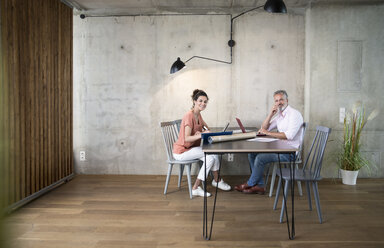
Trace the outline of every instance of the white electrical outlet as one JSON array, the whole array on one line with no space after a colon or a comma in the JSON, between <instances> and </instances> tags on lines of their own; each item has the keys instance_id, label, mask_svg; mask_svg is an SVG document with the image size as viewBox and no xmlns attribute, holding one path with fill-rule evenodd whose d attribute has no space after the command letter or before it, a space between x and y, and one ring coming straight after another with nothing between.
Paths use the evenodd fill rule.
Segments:
<instances>
[{"instance_id":1,"label":"white electrical outlet","mask_svg":"<svg viewBox=\"0 0 384 248\"><path fill-rule=\"evenodd\" d=\"M80 151L80 161L86 161L86 155L85 151Z\"/></svg>"},{"instance_id":2,"label":"white electrical outlet","mask_svg":"<svg viewBox=\"0 0 384 248\"><path fill-rule=\"evenodd\" d=\"M228 161L231 162L234 160L234 154L229 153L228 156Z\"/></svg>"},{"instance_id":3,"label":"white electrical outlet","mask_svg":"<svg viewBox=\"0 0 384 248\"><path fill-rule=\"evenodd\" d=\"M339 121L340 123L344 123L344 119L346 114L346 112L345 108L341 107L339 111Z\"/></svg>"}]
</instances>

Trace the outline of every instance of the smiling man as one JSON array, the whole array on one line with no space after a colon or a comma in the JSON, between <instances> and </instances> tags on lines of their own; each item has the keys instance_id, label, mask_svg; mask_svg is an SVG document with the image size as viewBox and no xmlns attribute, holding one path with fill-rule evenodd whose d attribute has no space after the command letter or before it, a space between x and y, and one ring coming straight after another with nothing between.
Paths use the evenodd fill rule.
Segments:
<instances>
[{"instance_id":1,"label":"smiling man","mask_svg":"<svg viewBox=\"0 0 384 248\"><path fill-rule=\"evenodd\" d=\"M279 90L274 93L274 104L266 119L263 121L262 126L258 132L276 138L284 140L290 145L296 148L300 147L302 136L302 132L300 132L303 122L303 118L300 112L288 105L288 93L284 90ZM235 186L235 190L245 193L255 193L264 194L265 190L263 172L266 164L278 161L278 155L274 153L253 153L248 155L249 162L252 169L252 173L248 181L245 183ZM281 154L279 160L283 162L290 161L289 154ZM275 129L278 131L271 131Z\"/></svg>"}]
</instances>

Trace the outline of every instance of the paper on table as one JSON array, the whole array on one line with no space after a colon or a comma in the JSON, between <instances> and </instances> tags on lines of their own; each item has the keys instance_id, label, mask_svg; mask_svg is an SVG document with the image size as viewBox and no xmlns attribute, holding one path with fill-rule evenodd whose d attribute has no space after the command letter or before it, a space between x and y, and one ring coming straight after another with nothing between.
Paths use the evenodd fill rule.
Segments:
<instances>
[{"instance_id":1,"label":"paper on table","mask_svg":"<svg viewBox=\"0 0 384 248\"><path fill-rule=\"evenodd\" d=\"M257 137L253 139L249 139L246 141L250 141L263 142L270 142L278 140L277 138L269 138L261 137Z\"/></svg>"},{"instance_id":2,"label":"paper on table","mask_svg":"<svg viewBox=\"0 0 384 248\"><path fill-rule=\"evenodd\" d=\"M237 130L233 130L233 134L240 133L242 133L242 130L238 129Z\"/></svg>"},{"instance_id":3,"label":"paper on table","mask_svg":"<svg viewBox=\"0 0 384 248\"><path fill-rule=\"evenodd\" d=\"M251 132L249 133L235 133L231 135L209 136L211 137L208 138L208 142L212 144L213 143L229 141L238 140L248 139L255 138L256 136L256 132Z\"/></svg>"},{"instance_id":4,"label":"paper on table","mask_svg":"<svg viewBox=\"0 0 384 248\"><path fill-rule=\"evenodd\" d=\"M240 129L236 129L238 130L233 130L233 134L240 133L242 133L242 130ZM254 131L252 130L250 130L246 129L246 133L250 133Z\"/></svg>"}]
</instances>

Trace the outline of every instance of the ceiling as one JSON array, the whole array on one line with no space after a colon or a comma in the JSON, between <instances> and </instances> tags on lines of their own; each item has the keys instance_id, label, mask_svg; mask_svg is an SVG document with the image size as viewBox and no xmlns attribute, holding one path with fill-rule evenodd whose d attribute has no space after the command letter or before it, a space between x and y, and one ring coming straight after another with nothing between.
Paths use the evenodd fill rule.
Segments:
<instances>
[{"instance_id":1,"label":"ceiling","mask_svg":"<svg viewBox=\"0 0 384 248\"><path fill-rule=\"evenodd\" d=\"M216 13L239 13L265 4L266 0L60 0L63 2L74 7L75 9L75 13L98 14L111 15L116 14L139 15L165 13L187 13L202 14L215 12ZM359 4L384 3L384 1L374 0L284 0L288 10L288 12L293 9L304 9L311 4L334 3L338 4L342 3L349 4Z\"/></svg>"}]
</instances>

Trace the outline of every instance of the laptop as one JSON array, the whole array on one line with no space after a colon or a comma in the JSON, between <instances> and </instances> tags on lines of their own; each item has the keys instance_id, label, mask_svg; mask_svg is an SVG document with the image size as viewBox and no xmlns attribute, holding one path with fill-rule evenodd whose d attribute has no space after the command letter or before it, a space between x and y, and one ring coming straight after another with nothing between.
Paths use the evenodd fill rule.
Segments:
<instances>
[{"instance_id":1,"label":"laptop","mask_svg":"<svg viewBox=\"0 0 384 248\"><path fill-rule=\"evenodd\" d=\"M225 132L227 129L230 123L231 122L227 122L227 123L221 132ZM203 131L206 130L208 130L204 125L203 130Z\"/></svg>"},{"instance_id":2,"label":"laptop","mask_svg":"<svg viewBox=\"0 0 384 248\"><path fill-rule=\"evenodd\" d=\"M240 119L238 118L236 118L236 120L242 132L242 133L246 133L246 131Z\"/></svg>"},{"instance_id":3,"label":"laptop","mask_svg":"<svg viewBox=\"0 0 384 248\"><path fill-rule=\"evenodd\" d=\"M242 133L246 133L248 131L254 132L251 130L246 130L243 125L240 119L238 118L236 118L236 120L242 132ZM267 136L264 134L257 134L257 136Z\"/></svg>"},{"instance_id":4,"label":"laptop","mask_svg":"<svg viewBox=\"0 0 384 248\"><path fill-rule=\"evenodd\" d=\"M230 123L231 122L229 122L228 121L226 125L222 131L223 132L225 132L227 129Z\"/></svg>"},{"instance_id":5,"label":"laptop","mask_svg":"<svg viewBox=\"0 0 384 248\"><path fill-rule=\"evenodd\" d=\"M234 132L230 131L226 131L230 123L231 122L227 122L227 123L223 130L218 132L214 132L202 133L201 135L202 139L201 137L201 143L200 145L202 146L204 144L210 143L208 142L208 138L211 136L226 135L230 135Z\"/></svg>"}]
</instances>

